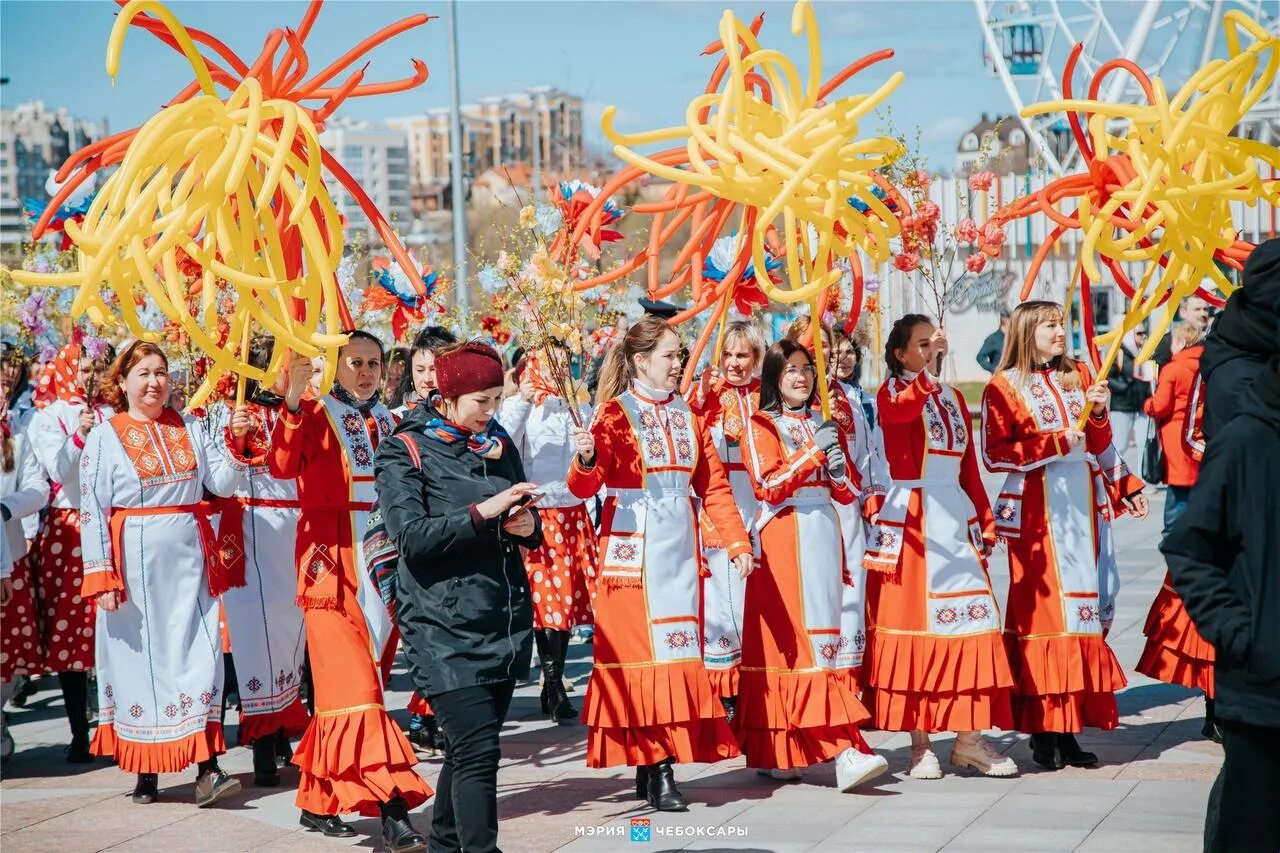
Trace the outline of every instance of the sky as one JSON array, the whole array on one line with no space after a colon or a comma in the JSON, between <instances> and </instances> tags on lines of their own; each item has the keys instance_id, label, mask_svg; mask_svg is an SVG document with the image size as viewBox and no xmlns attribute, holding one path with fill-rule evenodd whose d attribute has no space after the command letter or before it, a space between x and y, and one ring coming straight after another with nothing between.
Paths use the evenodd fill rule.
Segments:
<instances>
[{"instance_id":1,"label":"sky","mask_svg":"<svg viewBox=\"0 0 1280 853\"><path fill-rule=\"evenodd\" d=\"M617 129L629 132L680 124L688 101L702 91L715 60L699 54L716 37L720 14L729 7L745 22L765 10L764 45L782 47L804 70L805 45L789 33L790 2L676 0L460 0L458 17L463 101L547 84L584 97L588 144L607 151L598 119L606 104L618 106ZM920 150L933 170L950 169L959 136L985 113L1007 113L1011 107L999 81L982 64L982 34L974 4L965 0L821 1L814 3L822 33L824 78L866 53L891 46L897 56L864 72L838 90L842 95L873 91L895 71L904 71L907 79L891 97L893 126L911 141L919 130ZM0 92L4 107L36 98L86 119L107 119L113 132L140 124L193 77L183 57L136 27L126 37L118 82L113 89L105 71L106 44L117 6L105 0L6 0L0 6L0 74L10 79ZM432 75L422 87L405 93L348 101L338 115L376 121L449 104L447 25L442 17L373 50L366 82L409 76L412 56L425 60ZM297 25L306 4L276 0L177 0L167 3L183 23L218 36L249 62L256 56L270 28ZM312 69L319 68L383 25L414 13L445 15L444 3L377 0L329 0L307 42ZM1134 3L1115 2L1107 7L1118 20L1131 13ZM885 131L884 116L868 119L863 136Z\"/></svg>"}]
</instances>

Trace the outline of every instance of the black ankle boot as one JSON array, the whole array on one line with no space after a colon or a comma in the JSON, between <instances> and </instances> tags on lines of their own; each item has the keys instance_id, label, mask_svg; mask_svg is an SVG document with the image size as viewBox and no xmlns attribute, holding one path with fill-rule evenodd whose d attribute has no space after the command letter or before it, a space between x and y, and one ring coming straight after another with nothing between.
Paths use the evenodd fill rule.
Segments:
<instances>
[{"instance_id":1,"label":"black ankle boot","mask_svg":"<svg viewBox=\"0 0 1280 853\"><path fill-rule=\"evenodd\" d=\"M687 811L687 803L675 783L673 771L673 760L669 758L650 767L648 793L647 800L650 806L660 811Z\"/></svg>"},{"instance_id":2,"label":"black ankle boot","mask_svg":"<svg viewBox=\"0 0 1280 853\"><path fill-rule=\"evenodd\" d=\"M302 809L299 824L309 831L320 831L325 837L341 838L354 837L357 833L352 826L344 822L335 815L320 815Z\"/></svg>"},{"instance_id":3,"label":"black ankle boot","mask_svg":"<svg viewBox=\"0 0 1280 853\"><path fill-rule=\"evenodd\" d=\"M426 715L424 721L424 730L426 734L427 741L435 755L442 756L445 754L445 741L443 733L440 729L435 715Z\"/></svg>"},{"instance_id":4,"label":"black ankle boot","mask_svg":"<svg viewBox=\"0 0 1280 853\"><path fill-rule=\"evenodd\" d=\"M66 762L73 764L88 764L95 761L89 749L90 742L88 716L87 674L83 671L58 672L58 680L63 697L65 710L72 737L66 752Z\"/></svg>"},{"instance_id":5,"label":"black ankle boot","mask_svg":"<svg viewBox=\"0 0 1280 853\"><path fill-rule=\"evenodd\" d=\"M158 798L158 774L151 773L138 774L135 788L132 795L132 802L136 804L148 804L156 802Z\"/></svg>"},{"instance_id":6,"label":"black ankle boot","mask_svg":"<svg viewBox=\"0 0 1280 853\"><path fill-rule=\"evenodd\" d=\"M726 697L719 699L725 712L727 723L732 723L736 714L736 710L737 697Z\"/></svg>"},{"instance_id":7,"label":"black ankle boot","mask_svg":"<svg viewBox=\"0 0 1280 853\"><path fill-rule=\"evenodd\" d=\"M1059 755L1057 746L1056 735L1048 733L1032 734L1029 739L1032 750L1032 759L1037 765L1045 769L1052 770L1061 769L1064 765Z\"/></svg>"},{"instance_id":8,"label":"black ankle boot","mask_svg":"<svg viewBox=\"0 0 1280 853\"><path fill-rule=\"evenodd\" d=\"M286 766L291 763L293 755L293 750L289 739L284 733L283 728L276 734L276 755L278 762L281 767Z\"/></svg>"},{"instance_id":9,"label":"black ankle boot","mask_svg":"<svg viewBox=\"0 0 1280 853\"><path fill-rule=\"evenodd\" d=\"M434 723L434 717L415 714L411 716L409 729L406 733L406 738L413 747L420 757L434 757L437 753L437 748L427 727L428 718Z\"/></svg>"},{"instance_id":10,"label":"black ankle boot","mask_svg":"<svg viewBox=\"0 0 1280 853\"><path fill-rule=\"evenodd\" d=\"M1057 745L1062 764L1078 767L1089 767L1098 764L1098 758L1096 754L1082 750L1073 734L1056 734Z\"/></svg>"},{"instance_id":11,"label":"black ankle boot","mask_svg":"<svg viewBox=\"0 0 1280 853\"><path fill-rule=\"evenodd\" d=\"M408 818L407 805L403 798L398 797L386 803L380 804L381 824L384 847L388 853L410 853L427 849L427 838L413 827Z\"/></svg>"},{"instance_id":12,"label":"black ankle boot","mask_svg":"<svg viewBox=\"0 0 1280 853\"><path fill-rule=\"evenodd\" d=\"M1203 737L1221 745L1222 741L1221 733L1216 723L1215 704L1213 699L1206 697L1205 704L1205 716L1201 734Z\"/></svg>"},{"instance_id":13,"label":"black ankle boot","mask_svg":"<svg viewBox=\"0 0 1280 853\"><path fill-rule=\"evenodd\" d=\"M563 684L563 665L567 650L568 633L547 629L547 644L550 655L550 668L544 667L544 703L549 706L549 714L555 722L562 725L571 724L577 720L578 713L569 700Z\"/></svg>"},{"instance_id":14,"label":"black ankle boot","mask_svg":"<svg viewBox=\"0 0 1280 853\"><path fill-rule=\"evenodd\" d=\"M649 765L640 765L636 767L636 775L635 779L636 787L636 798L643 800L648 798Z\"/></svg>"},{"instance_id":15,"label":"black ankle boot","mask_svg":"<svg viewBox=\"0 0 1280 853\"><path fill-rule=\"evenodd\" d=\"M256 787L277 787L280 783L277 761L277 741L275 735L269 735L260 738L253 743L252 749L253 753L254 783Z\"/></svg>"}]
</instances>

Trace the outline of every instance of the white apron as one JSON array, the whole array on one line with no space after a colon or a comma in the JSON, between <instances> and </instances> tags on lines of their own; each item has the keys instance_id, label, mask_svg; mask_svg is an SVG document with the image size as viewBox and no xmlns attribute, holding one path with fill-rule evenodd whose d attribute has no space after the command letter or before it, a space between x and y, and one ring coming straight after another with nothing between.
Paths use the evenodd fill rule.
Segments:
<instances>
[{"instance_id":1,"label":"white apron","mask_svg":"<svg viewBox=\"0 0 1280 853\"><path fill-rule=\"evenodd\" d=\"M701 660L701 631L699 621L700 583L697 559L700 549L697 518L689 484L699 450L689 408L677 395L665 403L654 403L628 390L617 398L635 429L644 467L644 487L638 489L606 488L605 518L612 518L602 537L606 539L601 568L601 583L642 587L654 662Z\"/></svg>"},{"instance_id":2,"label":"white apron","mask_svg":"<svg viewBox=\"0 0 1280 853\"><path fill-rule=\"evenodd\" d=\"M373 458L375 450L370 441L364 417L358 410L343 403L331 395L325 395L323 402L332 429L343 443L350 486L346 499L352 504L364 508L351 511L352 548L356 556L355 579L358 600L370 637L372 658L378 661L392 633L391 618L367 570L363 542L370 509L376 501ZM394 423L389 411L380 402L371 411L379 429L379 443L392 434Z\"/></svg>"},{"instance_id":3,"label":"white apron","mask_svg":"<svg viewBox=\"0 0 1280 853\"><path fill-rule=\"evenodd\" d=\"M709 575L703 582L703 660L708 670L729 670L739 665L741 658L741 630L746 582L731 565L727 549L707 546L704 553ZM748 528L759 507L743 462L740 443L727 438L721 421L710 428L711 435L725 468L744 526ZM735 392L728 396L738 407L737 415L744 431L750 429L750 411L743 394Z\"/></svg>"}]
</instances>

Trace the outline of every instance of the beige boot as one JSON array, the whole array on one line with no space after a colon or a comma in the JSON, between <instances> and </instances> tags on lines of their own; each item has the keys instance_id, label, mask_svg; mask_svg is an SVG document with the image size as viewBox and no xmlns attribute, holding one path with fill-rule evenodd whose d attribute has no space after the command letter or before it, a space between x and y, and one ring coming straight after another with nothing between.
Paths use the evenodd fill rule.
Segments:
<instances>
[{"instance_id":1,"label":"beige boot","mask_svg":"<svg viewBox=\"0 0 1280 853\"><path fill-rule=\"evenodd\" d=\"M979 731L958 732L951 756L951 763L956 769L969 768L975 769L983 775L991 777L1010 777L1018 775L1018 768L1012 758L1001 755L993 749Z\"/></svg>"},{"instance_id":2,"label":"beige boot","mask_svg":"<svg viewBox=\"0 0 1280 853\"><path fill-rule=\"evenodd\" d=\"M936 780L943 778L943 772L940 764L932 749L927 733L921 730L915 730L911 732L912 745L909 775L912 779L925 780Z\"/></svg>"}]
</instances>

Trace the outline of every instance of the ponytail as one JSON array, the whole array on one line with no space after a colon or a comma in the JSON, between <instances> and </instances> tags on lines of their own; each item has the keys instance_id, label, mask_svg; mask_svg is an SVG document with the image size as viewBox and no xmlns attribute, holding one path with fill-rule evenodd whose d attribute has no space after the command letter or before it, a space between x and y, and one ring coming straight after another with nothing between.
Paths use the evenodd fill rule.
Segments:
<instances>
[{"instance_id":1,"label":"ponytail","mask_svg":"<svg viewBox=\"0 0 1280 853\"><path fill-rule=\"evenodd\" d=\"M626 332L621 341L613 346L606 355L600 369L595 401L597 407L615 398L628 389L635 376L634 356L653 352L666 334L675 332L667 321L660 317L649 315L642 318Z\"/></svg>"}]
</instances>

